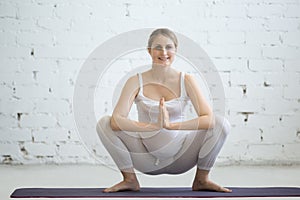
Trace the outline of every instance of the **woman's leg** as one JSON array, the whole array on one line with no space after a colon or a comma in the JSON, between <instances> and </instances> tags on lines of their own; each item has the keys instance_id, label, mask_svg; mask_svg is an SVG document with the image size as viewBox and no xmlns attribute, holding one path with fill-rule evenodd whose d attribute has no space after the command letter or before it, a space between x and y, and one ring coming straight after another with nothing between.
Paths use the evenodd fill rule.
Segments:
<instances>
[{"instance_id":1,"label":"woman's leg","mask_svg":"<svg viewBox=\"0 0 300 200\"><path fill-rule=\"evenodd\" d=\"M126 146L120 139L117 135L117 132L112 131L110 124L110 116L104 116L98 121L96 129L99 137L105 147L108 151L118 167L121 172L123 177L123 181L109 188L107 188L102 192L115 192L125 190L129 190L138 191L140 188L136 175L134 171L132 162L130 154Z\"/></svg>"},{"instance_id":2,"label":"woman's leg","mask_svg":"<svg viewBox=\"0 0 300 200\"><path fill-rule=\"evenodd\" d=\"M152 172L152 174L160 174L164 173L171 174L178 174L186 172L192 168L197 164L197 169L192 189L195 190L211 190L223 192L231 192L226 188L224 188L216 184L209 180L209 174L210 170L214 163L221 149L230 130L230 125L228 121L224 118L216 117L216 122L214 128L209 130L204 130L194 131L189 134L185 142L181 151L177 154L174 162L170 165L162 169Z\"/></svg>"},{"instance_id":3,"label":"woman's leg","mask_svg":"<svg viewBox=\"0 0 300 200\"><path fill-rule=\"evenodd\" d=\"M99 137L102 143L113 159L117 166L120 170L129 169L133 167L133 165L130 154L125 144L124 143L117 135L118 132L112 130L110 124L110 116L103 116L98 122L96 128Z\"/></svg>"},{"instance_id":4,"label":"woman's leg","mask_svg":"<svg viewBox=\"0 0 300 200\"><path fill-rule=\"evenodd\" d=\"M116 164L121 171L125 171L125 169L129 169L134 168L141 172L146 173L158 170L165 167L169 165L174 161L173 157L169 159L162 160L157 164L157 158L150 153L147 149L143 143L143 140L140 136L140 134L147 134L145 133L140 133L120 131L112 131L110 124L110 116L105 116L100 119L97 125L97 131L100 138L103 144L107 150L110 154Z\"/></svg>"},{"instance_id":5,"label":"woman's leg","mask_svg":"<svg viewBox=\"0 0 300 200\"><path fill-rule=\"evenodd\" d=\"M131 185L127 182L133 182L138 183L134 170L134 168L141 172L146 173L154 171L162 168L169 165L173 162L173 158L168 160L162 161L158 164L156 163L157 159L152 155L147 150L143 144L142 140L138 134L132 132L114 131L111 129L110 122L110 116L106 116L101 118L97 124L97 133L103 144L109 153L120 170L123 176L124 180L118 184L112 187L105 190L105 192L115 192L121 190L125 190L128 185L130 190ZM134 187L133 191L135 190L140 187ZM137 186L138 184L134 185Z\"/></svg>"},{"instance_id":6,"label":"woman's leg","mask_svg":"<svg viewBox=\"0 0 300 200\"><path fill-rule=\"evenodd\" d=\"M124 180L128 179L128 181L132 179L137 181L133 168L133 162L135 167L135 168L142 172L155 175L158 174L179 174L187 171L196 165L198 166L193 185L193 190L198 190L209 189L218 191L229 192L229 190L209 181L208 176L210 169L213 165L221 148L223 145L230 130L230 125L226 119L217 117L216 119L215 128L208 130L203 130L195 131L188 135L186 141L185 141L181 151L173 159L161 162L158 166L154 164L156 159L148 152L142 143L141 139L134 136L130 136L126 133L121 131L116 132L111 130L110 125L110 117L108 116L100 120L97 126L97 131L104 145L110 153L123 175ZM112 192L122 190L125 181L121 182L107 190ZM129 175L134 175L133 177Z\"/></svg>"},{"instance_id":7,"label":"woman's leg","mask_svg":"<svg viewBox=\"0 0 300 200\"><path fill-rule=\"evenodd\" d=\"M215 125L213 129L209 130L203 144L201 148L198 156L197 169L192 188L194 190L212 190L222 192L230 192L232 191L219 185L209 180L209 174L210 170L214 164L217 157L226 139L226 138L230 131L230 125L227 119L220 117L216 117Z\"/></svg>"}]
</instances>

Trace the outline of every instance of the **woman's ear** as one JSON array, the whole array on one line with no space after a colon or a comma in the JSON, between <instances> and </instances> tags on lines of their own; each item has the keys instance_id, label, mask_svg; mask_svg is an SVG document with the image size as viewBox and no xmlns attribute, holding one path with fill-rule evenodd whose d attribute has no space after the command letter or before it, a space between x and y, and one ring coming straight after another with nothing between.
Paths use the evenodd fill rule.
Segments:
<instances>
[{"instance_id":1,"label":"woman's ear","mask_svg":"<svg viewBox=\"0 0 300 200\"><path fill-rule=\"evenodd\" d=\"M149 46L147 49L149 54L151 55L151 48Z\"/></svg>"}]
</instances>

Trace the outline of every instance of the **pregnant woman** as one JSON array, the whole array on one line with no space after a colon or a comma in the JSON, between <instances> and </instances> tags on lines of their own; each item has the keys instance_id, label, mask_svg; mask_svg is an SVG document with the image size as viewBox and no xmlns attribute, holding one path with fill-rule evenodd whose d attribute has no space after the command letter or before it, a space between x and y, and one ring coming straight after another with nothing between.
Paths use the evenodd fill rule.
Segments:
<instances>
[{"instance_id":1,"label":"pregnant woman","mask_svg":"<svg viewBox=\"0 0 300 200\"><path fill-rule=\"evenodd\" d=\"M176 54L178 43L176 36L170 29L156 29L151 34L148 41L148 51L152 59L152 65L151 69L133 76L128 79L123 88L119 99L113 112L112 116L105 116L100 119L97 124L97 132L103 144L113 159L123 176L123 181L111 187L105 189L104 192L116 192L126 190L138 191L140 186L134 170L147 174L155 175L162 174L178 174L186 172L195 166L198 166L196 172L192 187L193 191L204 190L210 190L222 192L230 192L232 191L219 185L209 180L209 173L221 149L230 130L230 125L225 118L214 115L209 105L206 101L197 82L193 76L176 70L171 66ZM190 100L198 116L193 119L186 119L184 113L184 109ZM138 112L138 121L127 118L133 104L136 104Z\"/></svg>"}]
</instances>

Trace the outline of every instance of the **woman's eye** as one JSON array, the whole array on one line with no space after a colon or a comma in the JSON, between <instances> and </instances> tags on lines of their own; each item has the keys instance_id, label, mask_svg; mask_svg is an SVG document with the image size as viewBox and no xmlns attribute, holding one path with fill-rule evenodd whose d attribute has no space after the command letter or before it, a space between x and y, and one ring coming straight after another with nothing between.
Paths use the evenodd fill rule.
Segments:
<instances>
[{"instance_id":1,"label":"woman's eye","mask_svg":"<svg viewBox=\"0 0 300 200\"><path fill-rule=\"evenodd\" d=\"M169 45L165 47L159 46L155 46L154 49L157 50L162 51L164 49L168 51L173 51L175 49L174 46Z\"/></svg>"},{"instance_id":2,"label":"woman's eye","mask_svg":"<svg viewBox=\"0 0 300 200\"><path fill-rule=\"evenodd\" d=\"M174 48L171 46L167 46L166 49L168 50L172 50Z\"/></svg>"},{"instance_id":3,"label":"woman's eye","mask_svg":"<svg viewBox=\"0 0 300 200\"><path fill-rule=\"evenodd\" d=\"M162 50L162 47L160 46L156 46L155 49L158 50Z\"/></svg>"}]
</instances>

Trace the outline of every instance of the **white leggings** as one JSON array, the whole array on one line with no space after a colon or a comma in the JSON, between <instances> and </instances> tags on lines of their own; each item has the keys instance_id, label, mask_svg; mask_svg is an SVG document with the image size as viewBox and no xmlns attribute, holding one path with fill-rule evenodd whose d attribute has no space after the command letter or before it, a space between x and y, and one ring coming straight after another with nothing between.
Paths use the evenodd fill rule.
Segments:
<instances>
[{"instance_id":1,"label":"white leggings","mask_svg":"<svg viewBox=\"0 0 300 200\"><path fill-rule=\"evenodd\" d=\"M207 170L211 169L224 143L226 138L230 131L230 124L224 117L216 117L215 125L213 129L205 130L199 130L191 131L187 134L182 146L177 154L167 159L160 160L160 161L147 150L138 134L134 132L112 131L110 124L110 116L103 116L97 124L97 132L100 139L118 167L122 171L126 171L126 169L134 168L139 171L148 174L156 175L157 174L179 174L188 171L196 165L200 169Z\"/></svg>"}]
</instances>

